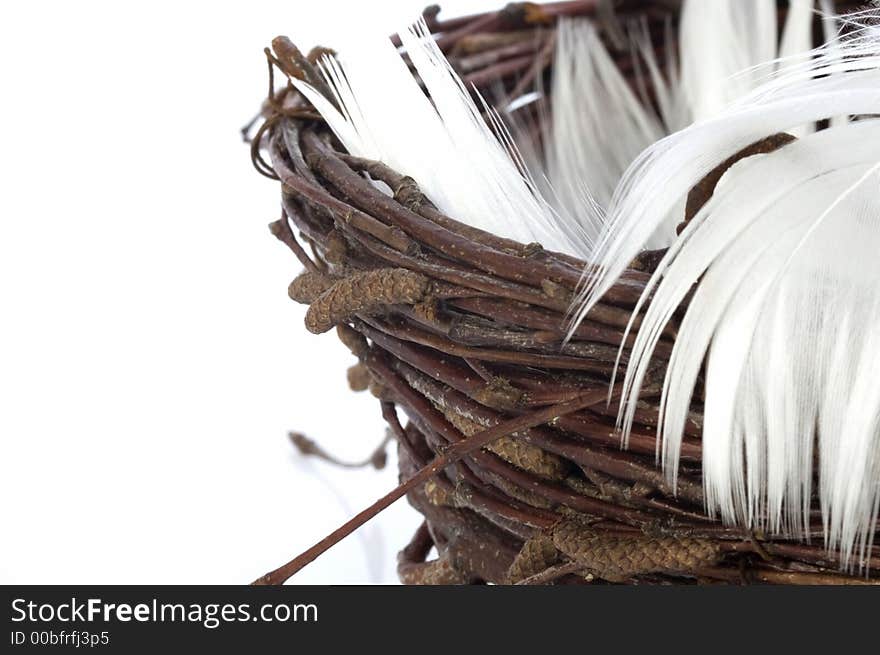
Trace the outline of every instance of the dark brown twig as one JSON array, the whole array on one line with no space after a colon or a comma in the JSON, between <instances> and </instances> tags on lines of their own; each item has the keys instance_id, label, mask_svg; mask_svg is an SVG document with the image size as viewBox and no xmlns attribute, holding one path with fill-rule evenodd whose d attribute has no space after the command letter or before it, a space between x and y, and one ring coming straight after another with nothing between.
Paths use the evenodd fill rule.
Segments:
<instances>
[{"instance_id":1,"label":"dark brown twig","mask_svg":"<svg viewBox=\"0 0 880 655\"><path fill-rule=\"evenodd\" d=\"M312 456L341 468L349 468L354 469L372 466L378 470L384 468L387 461L386 447L391 438L391 434L384 438L371 454L362 460L352 462L342 460L330 454L311 439L300 433L291 432L287 435L300 454L307 456Z\"/></svg>"},{"instance_id":2,"label":"dark brown twig","mask_svg":"<svg viewBox=\"0 0 880 655\"><path fill-rule=\"evenodd\" d=\"M595 391L570 401L521 416L479 433L452 446L448 450L407 480L288 563L262 576L254 584L274 585L283 583L302 568L413 489L427 481L445 467L455 463L468 454L505 435L539 425L555 418L577 410L596 402L599 396Z\"/></svg>"}]
</instances>

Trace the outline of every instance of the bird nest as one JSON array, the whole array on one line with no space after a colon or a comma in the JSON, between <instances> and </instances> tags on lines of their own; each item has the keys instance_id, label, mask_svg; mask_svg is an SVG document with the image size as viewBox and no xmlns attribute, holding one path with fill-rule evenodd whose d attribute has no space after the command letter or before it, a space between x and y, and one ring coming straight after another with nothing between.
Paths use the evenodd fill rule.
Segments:
<instances>
[{"instance_id":1,"label":"bird nest","mask_svg":"<svg viewBox=\"0 0 880 655\"><path fill-rule=\"evenodd\" d=\"M281 182L283 215L270 226L274 235L290 249L305 269L288 287L291 299L309 305L305 323L311 333L334 331L358 361L349 372L350 387L375 394L398 447L401 486L306 553L263 578L262 582L279 583L403 494L425 520L399 557L399 576L404 583L735 583L846 584L866 581L864 575L847 575L823 546L723 525L706 517L701 479L702 407L698 388L685 431L676 490L656 466L658 409L663 371L675 336L675 320L662 337L638 405L628 447L622 450L612 377L626 365L626 350L617 358L626 325L658 259L656 251L642 253L567 339L569 306L590 273L584 262L531 243L523 244L470 227L439 211L411 179L383 164L348 155L307 100L290 86L271 91L250 141L258 171ZM551 74L555 22L561 16L583 15L595 20L620 69L633 80L635 64L616 27L621 16L642 15L657 50L668 46L663 36L679 4L668 0L614 3L581 0L541 6L523 2L481 15L440 21L436 7L425 10L424 19L464 83L508 99L519 97ZM313 66L324 48L305 55L281 36L268 51L269 71L323 85ZM720 170L692 191L687 212L691 215L712 192ZM779 143L771 139L740 155L772 149ZM865 560L868 569L880 568L876 551ZM819 513L814 514L815 535L823 534Z\"/></svg>"}]
</instances>

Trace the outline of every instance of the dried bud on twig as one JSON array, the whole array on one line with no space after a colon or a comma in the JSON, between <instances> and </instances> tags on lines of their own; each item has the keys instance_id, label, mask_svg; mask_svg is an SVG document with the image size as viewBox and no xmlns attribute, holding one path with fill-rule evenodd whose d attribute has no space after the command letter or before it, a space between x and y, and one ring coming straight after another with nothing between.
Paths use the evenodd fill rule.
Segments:
<instances>
[{"instance_id":1,"label":"dried bud on twig","mask_svg":"<svg viewBox=\"0 0 880 655\"><path fill-rule=\"evenodd\" d=\"M369 346L363 335L344 323L339 323L336 327L336 332L339 339L349 350L356 357L362 360L368 354Z\"/></svg>"},{"instance_id":2,"label":"dried bud on twig","mask_svg":"<svg viewBox=\"0 0 880 655\"><path fill-rule=\"evenodd\" d=\"M507 572L507 583L513 584L542 572L560 562L560 555L550 536L545 533L540 533L525 542Z\"/></svg>"},{"instance_id":3,"label":"dried bud on twig","mask_svg":"<svg viewBox=\"0 0 880 655\"><path fill-rule=\"evenodd\" d=\"M708 539L688 537L648 536L640 534L630 536L604 533L592 529L577 519L562 521L552 531L553 544L562 553L598 576L609 581L623 581L633 576L649 573L694 571L717 563L721 555L720 546Z\"/></svg>"},{"instance_id":4,"label":"dried bud on twig","mask_svg":"<svg viewBox=\"0 0 880 655\"><path fill-rule=\"evenodd\" d=\"M421 563L410 563L398 565L398 575L402 584L407 585L458 585L467 584L470 580L468 575L458 570L452 563L448 554L444 553L436 559Z\"/></svg>"},{"instance_id":5,"label":"dried bud on twig","mask_svg":"<svg viewBox=\"0 0 880 655\"><path fill-rule=\"evenodd\" d=\"M303 272L292 281L288 288L288 294L291 299L302 304L310 304L316 300L320 295L333 286L334 280L327 276L320 273L310 272Z\"/></svg>"},{"instance_id":6,"label":"dried bud on twig","mask_svg":"<svg viewBox=\"0 0 880 655\"><path fill-rule=\"evenodd\" d=\"M347 378L349 386L352 391L360 392L365 390L370 386L371 378L369 371L365 365L360 362L347 369Z\"/></svg>"},{"instance_id":7,"label":"dried bud on twig","mask_svg":"<svg viewBox=\"0 0 880 655\"><path fill-rule=\"evenodd\" d=\"M393 402L395 399L389 388L372 377L368 386L369 391L373 396L381 401L386 401Z\"/></svg>"},{"instance_id":8,"label":"dried bud on twig","mask_svg":"<svg viewBox=\"0 0 880 655\"><path fill-rule=\"evenodd\" d=\"M326 246L324 250L324 258L329 264L340 265L345 264L348 253L348 248L345 239L340 230L334 228L327 233L326 242Z\"/></svg>"},{"instance_id":9,"label":"dried bud on twig","mask_svg":"<svg viewBox=\"0 0 880 655\"><path fill-rule=\"evenodd\" d=\"M428 278L418 273L404 269L386 269L358 273L338 281L311 304L305 320L306 327L310 332L318 334L325 332L337 324L360 312L369 312L387 305L400 304L412 305L422 301L430 286L430 282Z\"/></svg>"},{"instance_id":10,"label":"dried bud on twig","mask_svg":"<svg viewBox=\"0 0 880 655\"><path fill-rule=\"evenodd\" d=\"M484 446L487 450L519 468L551 480L561 480L565 478L569 468L568 463L557 455L549 453L518 438L509 436L504 436ZM466 436L471 436L480 432L486 427L470 419L447 408L438 407L454 427Z\"/></svg>"}]
</instances>

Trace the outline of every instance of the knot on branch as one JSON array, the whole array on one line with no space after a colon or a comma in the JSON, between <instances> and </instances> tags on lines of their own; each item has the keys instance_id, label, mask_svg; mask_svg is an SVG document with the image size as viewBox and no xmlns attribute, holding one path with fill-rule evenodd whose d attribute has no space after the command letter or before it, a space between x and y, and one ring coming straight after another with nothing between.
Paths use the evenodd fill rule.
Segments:
<instances>
[{"instance_id":1,"label":"knot on branch","mask_svg":"<svg viewBox=\"0 0 880 655\"><path fill-rule=\"evenodd\" d=\"M441 11L441 8L439 4L432 4L425 7L422 13L422 15L426 22L429 26L436 22L437 17Z\"/></svg>"},{"instance_id":2,"label":"knot on branch","mask_svg":"<svg viewBox=\"0 0 880 655\"><path fill-rule=\"evenodd\" d=\"M447 486L439 484L435 479L431 479L424 484L423 491L428 502L435 506L442 507L450 507L454 506L451 496L450 490Z\"/></svg>"},{"instance_id":3,"label":"knot on branch","mask_svg":"<svg viewBox=\"0 0 880 655\"><path fill-rule=\"evenodd\" d=\"M312 64L316 64L321 60L327 57L334 57L338 54L334 49L322 46L314 46L306 56L307 61Z\"/></svg>"},{"instance_id":4,"label":"knot on branch","mask_svg":"<svg viewBox=\"0 0 880 655\"><path fill-rule=\"evenodd\" d=\"M544 247L540 243L536 242L532 242L525 245L519 255L524 258L534 257L544 252Z\"/></svg>"},{"instance_id":5,"label":"knot on branch","mask_svg":"<svg viewBox=\"0 0 880 655\"><path fill-rule=\"evenodd\" d=\"M664 249L647 250L643 251L630 263L629 268L642 272L653 273L657 268L660 262L666 254L669 249L663 248Z\"/></svg>"},{"instance_id":6,"label":"knot on branch","mask_svg":"<svg viewBox=\"0 0 880 655\"><path fill-rule=\"evenodd\" d=\"M418 185L414 179L408 176L403 176L394 191L394 199L412 211L416 213L425 199Z\"/></svg>"},{"instance_id":7,"label":"knot on branch","mask_svg":"<svg viewBox=\"0 0 880 655\"><path fill-rule=\"evenodd\" d=\"M573 299L573 294L570 290L550 279L543 279L541 282L541 286L542 290L547 297L557 300L559 300L567 304L571 303Z\"/></svg>"},{"instance_id":8,"label":"knot on branch","mask_svg":"<svg viewBox=\"0 0 880 655\"><path fill-rule=\"evenodd\" d=\"M436 298L427 298L423 301L418 303L413 306L413 313L418 319L431 324L436 323L439 319L439 305Z\"/></svg>"},{"instance_id":9,"label":"knot on branch","mask_svg":"<svg viewBox=\"0 0 880 655\"><path fill-rule=\"evenodd\" d=\"M277 36L272 41L272 50L275 56L271 59L281 70L287 76L308 83L319 91L332 102L333 97L322 76L316 71L314 64L320 55L331 54L333 52L326 49L314 49L309 53L309 57L304 56L297 46L287 36Z\"/></svg>"},{"instance_id":10,"label":"knot on branch","mask_svg":"<svg viewBox=\"0 0 880 655\"><path fill-rule=\"evenodd\" d=\"M553 21L553 16L548 13L541 5L535 2L510 2L499 13L500 17L505 25L511 26L534 25L550 25Z\"/></svg>"},{"instance_id":11,"label":"knot on branch","mask_svg":"<svg viewBox=\"0 0 880 655\"><path fill-rule=\"evenodd\" d=\"M460 508L472 508L474 492L471 486L466 483L459 481L454 485L442 484L435 480L430 480L423 486L423 491L427 499L431 504L439 507Z\"/></svg>"},{"instance_id":12,"label":"knot on branch","mask_svg":"<svg viewBox=\"0 0 880 655\"><path fill-rule=\"evenodd\" d=\"M360 312L371 312L389 305L402 304L413 305L423 300L430 287L430 279L416 272L398 268L386 268L357 273L336 282L311 303L305 318L305 326L311 333L319 334L327 331L339 323L345 321Z\"/></svg>"}]
</instances>

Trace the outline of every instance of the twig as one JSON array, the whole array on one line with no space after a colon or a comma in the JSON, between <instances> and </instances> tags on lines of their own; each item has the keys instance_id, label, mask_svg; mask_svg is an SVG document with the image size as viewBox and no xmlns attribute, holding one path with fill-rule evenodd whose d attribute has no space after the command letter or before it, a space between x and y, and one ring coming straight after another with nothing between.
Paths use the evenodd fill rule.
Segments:
<instances>
[{"instance_id":1,"label":"twig","mask_svg":"<svg viewBox=\"0 0 880 655\"><path fill-rule=\"evenodd\" d=\"M322 448L313 440L300 433L289 432L288 437L301 455L312 456L342 468L358 469L371 465L378 470L383 469L387 461L386 446L393 436L387 435L367 458L359 461L351 462L342 460L330 454Z\"/></svg>"},{"instance_id":2,"label":"twig","mask_svg":"<svg viewBox=\"0 0 880 655\"><path fill-rule=\"evenodd\" d=\"M257 579L253 584L272 585L281 584L312 561L416 487L424 483L446 467L458 461L464 456L505 435L540 425L555 418L575 411L601 400L604 396L604 392L589 392L571 401L532 412L505 422L476 434L452 446L417 473L295 558L289 562Z\"/></svg>"}]
</instances>

